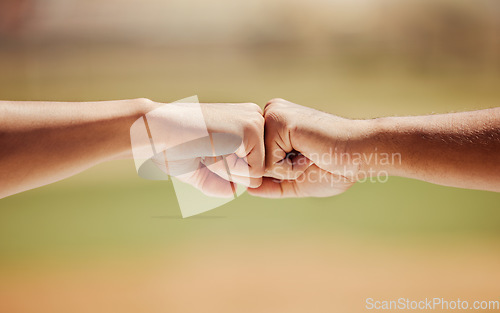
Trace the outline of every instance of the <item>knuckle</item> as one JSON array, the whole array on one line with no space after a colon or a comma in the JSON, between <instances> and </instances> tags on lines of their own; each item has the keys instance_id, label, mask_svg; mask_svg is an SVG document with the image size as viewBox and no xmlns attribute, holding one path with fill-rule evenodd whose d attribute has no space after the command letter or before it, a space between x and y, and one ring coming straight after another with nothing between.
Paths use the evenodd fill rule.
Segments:
<instances>
[{"instance_id":1,"label":"knuckle","mask_svg":"<svg viewBox=\"0 0 500 313\"><path fill-rule=\"evenodd\" d=\"M271 100L270 100L266 105L264 109L264 114L269 110L271 110L275 108L283 107L288 104L289 104L289 102L281 98L276 98Z\"/></svg>"},{"instance_id":2,"label":"knuckle","mask_svg":"<svg viewBox=\"0 0 500 313\"><path fill-rule=\"evenodd\" d=\"M154 102L151 100L147 98L137 98L133 100L135 102L141 105L145 106L149 106L153 104Z\"/></svg>"},{"instance_id":3,"label":"knuckle","mask_svg":"<svg viewBox=\"0 0 500 313\"><path fill-rule=\"evenodd\" d=\"M249 187L254 188L255 188L259 187L262 183L262 178L255 178L251 180L250 185Z\"/></svg>"},{"instance_id":4,"label":"knuckle","mask_svg":"<svg viewBox=\"0 0 500 313\"><path fill-rule=\"evenodd\" d=\"M246 120L244 124L245 133L246 132L258 133L263 132L264 124L264 117L261 115L254 115Z\"/></svg>"},{"instance_id":5,"label":"knuckle","mask_svg":"<svg viewBox=\"0 0 500 313\"><path fill-rule=\"evenodd\" d=\"M264 116L265 124L283 124L285 123L285 119L282 113L277 110L268 110Z\"/></svg>"},{"instance_id":6,"label":"knuckle","mask_svg":"<svg viewBox=\"0 0 500 313\"><path fill-rule=\"evenodd\" d=\"M276 101L275 103L272 99L271 101L268 101L265 106L264 108L264 112L265 111L273 107L276 103Z\"/></svg>"},{"instance_id":7,"label":"knuckle","mask_svg":"<svg viewBox=\"0 0 500 313\"><path fill-rule=\"evenodd\" d=\"M260 106L255 103L245 103L245 105L249 107L249 108L258 112L262 115L262 110Z\"/></svg>"},{"instance_id":8,"label":"knuckle","mask_svg":"<svg viewBox=\"0 0 500 313\"><path fill-rule=\"evenodd\" d=\"M271 99L268 103L274 103L285 102L287 101L281 98L275 98Z\"/></svg>"},{"instance_id":9,"label":"knuckle","mask_svg":"<svg viewBox=\"0 0 500 313\"><path fill-rule=\"evenodd\" d=\"M257 113L252 116L252 120L255 124L259 125L263 125L265 121L264 116L261 114L260 114Z\"/></svg>"},{"instance_id":10,"label":"knuckle","mask_svg":"<svg viewBox=\"0 0 500 313\"><path fill-rule=\"evenodd\" d=\"M134 100L141 102L147 103L151 103L153 101L147 98L137 98Z\"/></svg>"}]
</instances>

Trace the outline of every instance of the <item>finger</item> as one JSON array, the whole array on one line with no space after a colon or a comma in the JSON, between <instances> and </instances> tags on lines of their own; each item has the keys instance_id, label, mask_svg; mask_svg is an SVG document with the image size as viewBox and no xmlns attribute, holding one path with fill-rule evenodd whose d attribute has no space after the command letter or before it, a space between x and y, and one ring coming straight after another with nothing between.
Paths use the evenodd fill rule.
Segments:
<instances>
[{"instance_id":1,"label":"finger","mask_svg":"<svg viewBox=\"0 0 500 313\"><path fill-rule=\"evenodd\" d=\"M265 114L265 131L266 163L266 176L269 176L280 179L295 179L301 175L310 165L311 161L301 154L296 152L294 149L290 135L291 134L288 122L280 112L271 108L267 107L268 109Z\"/></svg>"},{"instance_id":2,"label":"finger","mask_svg":"<svg viewBox=\"0 0 500 313\"><path fill-rule=\"evenodd\" d=\"M273 198L303 197L307 196L320 197L324 197L336 195L342 193L354 184L354 182L348 180L341 176L336 175L321 169L313 164L296 180L278 180L273 178L265 177L261 185L257 188L249 188L248 190L249 194L262 197Z\"/></svg>"},{"instance_id":3,"label":"finger","mask_svg":"<svg viewBox=\"0 0 500 313\"><path fill-rule=\"evenodd\" d=\"M246 158L240 158L235 154L231 154L225 157L225 162L222 156L214 157L205 157L202 162L212 171L218 174L222 177L226 177L227 171L229 170L230 174L235 175L250 177L252 176L249 170L249 166L245 159ZM227 168L225 167L227 163ZM257 177L261 177L261 175Z\"/></svg>"},{"instance_id":4,"label":"finger","mask_svg":"<svg viewBox=\"0 0 500 313\"><path fill-rule=\"evenodd\" d=\"M253 114L249 122L244 129L244 137L242 143L235 153L238 157L245 160L248 165L248 168L250 173L249 177L262 177L265 171L265 155L264 132L264 125L265 121L260 108L259 109L258 114Z\"/></svg>"},{"instance_id":5,"label":"finger","mask_svg":"<svg viewBox=\"0 0 500 313\"><path fill-rule=\"evenodd\" d=\"M265 168L265 155L263 121L262 119L262 125L253 127L249 130L245 132L245 138L241 144L235 152L226 156L227 164L231 174L248 177L259 178L263 176ZM215 158L205 158L205 163L213 172L220 173L227 171L223 162L219 162L223 159L219 156Z\"/></svg>"},{"instance_id":6,"label":"finger","mask_svg":"<svg viewBox=\"0 0 500 313\"><path fill-rule=\"evenodd\" d=\"M282 198L299 197L299 195L296 190L297 190L296 181L292 181L288 180L281 181L274 178L264 177L260 186L256 188L248 188L248 193L252 195L267 198Z\"/></svg>"},{"instance_id":7,"label":"finger","mask_svg":"<svg viewBox=\"0 0 500 313\"><path fill-rule=\"evenodd\" d=\"M266 174L266 176L283 180L292 180L296 179L302 175L311 165L313 162L303 155L294 151L286 154L286 158L282 160L273 165L270 170Z\"/></svg>"},{"instance_id":8,"label":"finger","mask_svg":"<svg viewBox=\"0 0 500 313\"><path fill-rule=\"evenodd\" d=\"M228 197L233 197L236 186L234 183L222 178L205 167L201 162L201 158L189 159L185 160L169 161L160 157L154 157L153 161L162 171L177 178L181 181L190 184L205 194L210 196L227 198ZM247 185L258 186L256 183L248 182ZM245 181L242 178L241 181Z\"/></svg>"},{"instance_id":9,"label":"finger","mask_svg":"<svg viewBox=\"0 0 500 313\"><path fill-rule=\"evenodd\" d=\"M261 185L262 181L262 177L256 177L258 178L251 177L247 177L235 175L231 175L232 179L231 181L239 185L243 185L243 186L252 188L256 188Z\"/></svg>"},{"instance_id":10,"label":"finger","mask_svg":"<svg viewBox=\"0 0 500 313\"><path fill-rule=\"evenodd\" d=\"M242 152L239 150L236 151L236 155L241 159L245 161L248 165L249 175L251 177L263 177L265 170L265 154L264 131L264 126L256 133L252 139L253 143L248 145L246 149Z\"/></svg>"},{"instance_id":11,"label":"finger","mask_svg":"<svg viewBox=\"0 0 500 313\"><path fill-rule=\"evenodd\" d=\"M275 105L280 105L292 103L288 101L281 98L275 98L270 100L266 103L263 114L265 115L267 110L271 107Z\"/></svg>"},{"instance_id":12,"label":"finger","mask_svg":"<svg viewBox=\"0 0 500 313\"><path fill-rule=\"evenodd\" d=\"M210 157L204 158L203 162L208 169L224 179L249 187L258 187L262 180L262 176L254 177L249 176L249 169L248 165L245 160L246 159L239 158L234 154L227 156L225 162L222 157Z\"/></svg>"},{"instance_id":13,"label":"finger","mask_svg":"<svg viewBox=\"0 0 500 313\"><path fill-rule=\"evenodd\" d=\"M294 149L290 141L289 132L286 127L286 121L284 121L282 116L271 111L267 111L265 117L265 126L264 130L265 134L264 138L265 148L265 154L266 172L272 172L275 168L277 163L285 159L286 155Z\"/></svg>"},{"instance_id":14,"label":"finger","mask_svg":"<svg viewBox=\"0 0 500 313\"><path fill-rule=\"evenodd\" d=\"M256 188L261 185L262 181L262 177L255 178L251 177L240 176L236 175L224 176L224 174L220 175L216 173L219 176L224 179L228 181L230 181L236 184L245 186L246 187Z\"/></svg>"},{"instance_id":15,"label":"finger","mask_svg":"<svg viewBox=\"0 0 500 313\"><path fill-rule=\"evenodd\" d=\"M206 195L215 197L228 198L233 198L236 188L236 184L232 182L226 180L214 173L210 171L207 167L200 163L199 167L196 171L189 173L184 174L177 176L178 179L193 186L198 189Z\"/></svg>"}]
</instances>

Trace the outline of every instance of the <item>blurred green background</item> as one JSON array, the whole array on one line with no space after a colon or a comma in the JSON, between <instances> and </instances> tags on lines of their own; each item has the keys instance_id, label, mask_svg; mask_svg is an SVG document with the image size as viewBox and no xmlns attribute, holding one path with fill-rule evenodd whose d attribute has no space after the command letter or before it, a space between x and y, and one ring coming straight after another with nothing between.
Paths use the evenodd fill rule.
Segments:
<instances>
[{"instance_id":1,"label":"blurred green background","mask_svg":"<svg viewBox=\"0 0 500 313\"><path fill-rule=\"evenodd\" d=\"M137 177L132 160L103 164L66 180L0 200L0 312L335 312L362 312L367 297L391 298L448 297L498 299L500 220L500 195L496 193L449 188L392 176L387 183L361 183L338 197L321 199L267 200L245 195L221 207L196 217L181 219L171 182L146 181ZM341 1L160 1L0 0L0 99L9 100L91 101L143 97L165 103L197 94L201 102L254 102L262 106L270 99L278 97L349 118L440 113L496 107L500 101L500 2L493 0L419 1L371 0Z\"/></svg>"}]
</instances>

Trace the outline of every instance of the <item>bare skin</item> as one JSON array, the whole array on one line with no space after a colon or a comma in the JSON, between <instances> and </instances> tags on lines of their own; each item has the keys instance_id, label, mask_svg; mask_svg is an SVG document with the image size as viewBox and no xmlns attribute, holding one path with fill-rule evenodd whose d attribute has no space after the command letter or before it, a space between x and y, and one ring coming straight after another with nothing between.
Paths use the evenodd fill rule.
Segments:
<instances>
[{"instance_id":1,"label":"bare skin","mask_svg":"<svg viewBox=\"0 0 500 313\"><path fill-rule=\"evenodd\" d=\"M163 104L144 99L96 102L26 102L0 101L0 198L55 182L76 174L95 165L106 161L127 158L131 158L130 127L140 117ZM234 134L243 139L242 146L234 153L249 162L251 179L248 185L256 187L260 184L264 168L263 124L262 110L256 104L246 103L244 104L202 104L206 125L195 125L194 127L207 127L209 132L220 132ZM158 117L168 127L161 137L163 146L170 146L174 140L182 138L185 123L189 120L189 104L168 104L168 114ZM214 173L217 169L210 171L201 163L197 170L184 179L206 192L218 196L227 196L217 189L217 182L223 179Z\"/></svg>"},{"instance_id":2,"label":"bare skin","mask_svg":"<svg viewBox=\"0 0 500 313\"><path fill-rule=\"evenodd\" d=\"M182 139L183 133L194 127L206 127L209 133L227 133L239 136L242 140L241 146L231 155L227 156L233 182L248 185L250 194L267 197L333 196L345 191L358 180L379 175L392 175L413 178L448 186L495 191L500 191L500 108L470 112L414 117L394 117L369 120L350 120L302 106L280 99L274 99L267 104L264 113L256 104L202 104L205 125L190 125L190 104L168 104L166 113L156 117L158 124L167 125L161 135L161 145L167 147ZM163 104L144 99L78 103L0 101L0 198L51 183L73 175L102 162L131 157L130 140L130 127L139 118ZM227 188L227 171L220 160L200 157L169 162L169 166L194 162L197 170L178 177L210 195L226 197L232 194ZM389 162L383 160L385 155L392 156Z\"/></svg>"},{"instance_id":3,"label":"bare skin","mask_svg":"<svg viewBox=\"0 0 500 313\"><path fill-rule=\"evenodd\" d=\"M282 197L331 196L344 192L358 180L377 175L389 175L413 178L437 184L456 187L494 191L500 191L500 108L469 112L413 117L392 117L369 120L350 120L298 105L282 99L274 99L267 104L264 110L267 176L260 187L248 190L251 195L278 198ZM291 152L295 152L294 157L289 157Z\"/></svg>"}]
</instances>

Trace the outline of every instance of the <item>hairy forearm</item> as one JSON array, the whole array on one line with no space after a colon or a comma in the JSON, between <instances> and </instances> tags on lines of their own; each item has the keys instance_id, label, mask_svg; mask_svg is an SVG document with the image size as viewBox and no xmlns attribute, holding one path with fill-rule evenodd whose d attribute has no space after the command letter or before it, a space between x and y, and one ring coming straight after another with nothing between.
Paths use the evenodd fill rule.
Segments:
<instances>
[{"instance_id":1,"label":"hairy forearm","mask_svg":"<svg viewBox=\"0 0 500 313\"><path fill-rule=\"evenodd\" d=\"M413 178L444 185L466 188L500 191L500 108L469 112L413 117L396 117L382 118L368 121L369 134L363 142L366 151L377 154L380 158L374 158L363 164L364 169L371 168L378 172L384 171L391 175ZM381 162L381 156L390 156L390 162Z\"/></svg>"},{"instance_id":2,"label":"hairy forearm","mask_svg":"<svg viewBox=\"0 0 500 313\"><path fill-rule=\"evenodd\" d=\"M104 161L126 157L130 154L130 148L129 129L133 122L151 108L153 102L143 99L130 100L109 101L97 102L22 102L0 101L0 198L19 192L57 181L75 174Z\"/></svg>"}]
</instances>

